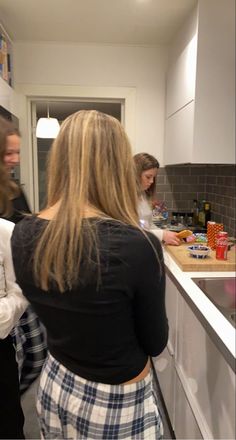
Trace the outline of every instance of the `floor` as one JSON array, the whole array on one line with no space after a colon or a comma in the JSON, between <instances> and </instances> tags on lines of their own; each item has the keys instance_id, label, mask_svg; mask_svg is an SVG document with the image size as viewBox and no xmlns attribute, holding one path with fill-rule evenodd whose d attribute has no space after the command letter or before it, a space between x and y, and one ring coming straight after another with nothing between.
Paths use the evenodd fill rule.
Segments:
<instances>
[{"instance_id":1,"label":"floor","mask_svg":"<svg viewBox=\"0 0 236 440\"><path fill-rule=\"evenodd\" d=\"M40 433L37 418L36 410L35 406L35 402L37 390L37 380L23 396L22 399L22 405L25 417L25 425L24 427L25 437L27 440L32 439L40 439ZM174 438L169 428L167 419L164 407L162 403L162 399L160 395L160 391L157 383L154 383L157 394L159 398L159 410L160 410L164 427L164 438L165 440Z\"/></svg>"}]
</instances>

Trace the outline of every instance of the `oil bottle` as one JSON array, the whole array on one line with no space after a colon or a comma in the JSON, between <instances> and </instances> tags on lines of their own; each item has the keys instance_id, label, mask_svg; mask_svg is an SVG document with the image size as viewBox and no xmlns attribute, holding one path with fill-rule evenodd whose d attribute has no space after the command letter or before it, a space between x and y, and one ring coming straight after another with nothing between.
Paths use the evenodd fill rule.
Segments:
<instances>
[{"instance_id":1,"label":"oil bottle","mask_svg":"<svg viewBox=\"0 0 236 440\"><path fill-rule=\"evenodd\" d=\"M211 206L209 202L207 200L204 205L205 217L205 222L204 226L207 227L207 222L211 220Z\"/></svg>"},{"instance_id":2,"label":"oil bottle","mask_svg":"<svg viewBox=\"0 0 236 440\"><path fill-rule=\"evenodd\" d=\"M193 215L193 224L194 226L198 225L199 215L199 210L198 201L199 200L195 199L193 201L192 211Z\"/></svg>"},{"instance_id":3,"label":"oil bottle","mask_svg":"<svg viewBox=\"0 0 236 440\"><path fill-rule=\"evenodd\" d=\"M205 228L207 227L207 222L211 220L211 209L210 204L208 201L202 200L201 205L199 212L198 221L199 219L199 225Z\"/></svg>"}]
</instances>

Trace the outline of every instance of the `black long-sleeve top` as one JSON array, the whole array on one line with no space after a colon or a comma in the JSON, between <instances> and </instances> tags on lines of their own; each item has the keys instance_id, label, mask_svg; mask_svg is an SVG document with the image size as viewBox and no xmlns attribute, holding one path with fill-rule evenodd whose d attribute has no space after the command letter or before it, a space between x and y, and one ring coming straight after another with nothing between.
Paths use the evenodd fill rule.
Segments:
<instances>
[{"instance_id":1,"label":"black long-sleeve top","mask_svg":"<svg viewBox=\"0 0 236 440\"><path fill-rule=\"evenodd\" d=\"M162 249L159 241L154 235L147 234L157 252L159 263L151 245L143 234L135 228L110 220L105 220L97 223L101 264L101 285L97 290L97 280L92 277L84 285L80 283L72 290L60 293L55 287L46 292L36 286L32 274L32 257L37 238L48 220L28 216L15 226L12 238L12 249L16 278L26 297L31 303L47 330L49 350L56 359L72 372L88 380L111 384L118 384L130 380L139 374L146 364L148 357L160 354L166 345L168 336L168 325L165 308L165 278Z\"/></svg>"}]
</instances>

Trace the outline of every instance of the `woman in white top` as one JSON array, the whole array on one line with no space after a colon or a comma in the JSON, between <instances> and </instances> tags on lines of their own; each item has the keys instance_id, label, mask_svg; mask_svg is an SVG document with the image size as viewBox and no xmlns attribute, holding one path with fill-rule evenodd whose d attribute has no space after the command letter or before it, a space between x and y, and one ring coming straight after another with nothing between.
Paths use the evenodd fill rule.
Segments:
<instances>
[{"instance_id":1,"label":"woman in white top","mask_svg":"<svg viewBox=\"0 0 236 440\"><path fill-rule=\"evenodd\" d=\"M23 428L24 422L24 417L20 402L20 396L40 373L46 354L46 343L44 334L38 319L30 306L25 310L28 303L22 295L21 290L15 282L11 253L10 240L14 224L20 221L24 217L23 212L29 212L29 208L22 189L11 178L11 173L15 166L19 164L20 154L20 132L13 122L0 116L0 439L19 439L24 438Z\"/></svg>"},{"instance_id":2,"label":"woman in white top","mask_svg":"<svg viewBox=\"0 0 236 440\"><path fill-rule=\"evenodd\" d=\"M5 339L19 319L27 307L28 303L22 293L21 289L15 280L15 276L13 266L11 252L11 246L10 241L12 232L14 227L14 223L0 218L0 339Z\"/></svg>"},{"instance_id":3,"label":"woman in white top","mask_svg":"<svg viewBox=\"0 0 236 440\"><path fill-rule=\"evenodd\" d=\"M151 155L147 153L139 153L134 156L134 161L136 166L138 183L140 190L139 212L139 216L140 220L145 228L151 229L152 219L152 203L153 199L156 189L156 177L158 172L159 166L159 162ZM180 245L180 239L178 238L176 233L168 230L152 229L152 231L159 239L159 240L171 245Z\"/></svg>"},{"instance_id":4,"label":"woman in white top","mask_svg":"<svg viewBox=\"0 0 236 440\"><path fill-rule=\"evenodd\" d=\"M4 439L9 438L20 439L24 438L23 428L24 422L24 417L20 401L20 393L18 371L18 366L16 360L16 355L10 332L21 316L24 312L28 304L27 300L23 296L20 288L16 283L12 260L10 240L13 229L15 225L11 222L0 218L0 374L0 438Z\"/></svg>"}]
</instances>

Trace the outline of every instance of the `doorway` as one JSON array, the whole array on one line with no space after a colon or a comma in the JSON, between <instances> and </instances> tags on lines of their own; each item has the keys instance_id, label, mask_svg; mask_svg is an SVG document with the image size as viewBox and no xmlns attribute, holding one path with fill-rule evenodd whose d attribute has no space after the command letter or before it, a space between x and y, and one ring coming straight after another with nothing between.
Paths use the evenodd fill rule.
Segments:
<instances>
[{"instance_id":1,"label":"doorway","mask_svg":"<svg viewBox=\"0 0 236 440\"><path fill-rule=\"evenodd\" d=\"M60 124L61 124L66 117L75 112L81 110L96 110L110 115L116 118L122 123L124 122L124 100L106 100L100 99L95 101L91 99L75 100L64 100L54 98L46 99L31 101L32 126L33 146L33 172L34 192L35 210L38 211L44 207L46 202L46 165L48 153L54 139L48 139L36 138L35 131L37 120L41 117L46 117L47 113L47 106L49 109L50 117L57 118Z\"/></svg>"}]
</instances>

